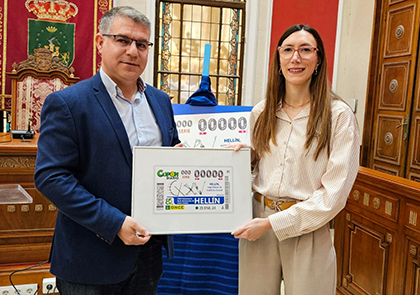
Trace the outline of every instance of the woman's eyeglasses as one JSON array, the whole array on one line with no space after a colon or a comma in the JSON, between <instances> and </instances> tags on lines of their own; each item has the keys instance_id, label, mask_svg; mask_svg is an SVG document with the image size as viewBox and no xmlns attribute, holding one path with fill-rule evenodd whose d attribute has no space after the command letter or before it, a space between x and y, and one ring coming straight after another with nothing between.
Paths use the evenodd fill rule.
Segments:
<instances>
[{"instance_id":1,"label":"woman's eyeglasses","mask_svg":"<svg viewBox=\"0 0 420 295\"><path fill-rule=\"evenodd\" d=\"M279 45L278 50L280 57L284 59L288 59L292 57L295 51L297 51L301 59L307 59L311 58L314 54L315 52L320 51L314 46L302 46L298 48L297 49L292 46L280 46Z\"/></svg>"}]
</instances>

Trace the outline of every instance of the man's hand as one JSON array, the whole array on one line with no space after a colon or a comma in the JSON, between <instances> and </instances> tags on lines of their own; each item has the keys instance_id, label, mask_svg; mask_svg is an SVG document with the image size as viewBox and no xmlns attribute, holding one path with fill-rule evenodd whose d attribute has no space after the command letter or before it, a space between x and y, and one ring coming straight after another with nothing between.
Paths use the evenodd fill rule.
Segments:
<instances>
[{"instance_id":1,"label":"man's hand","mask_svg":"<svg viewBox=\"0 0 420 295\"><path fill-rule=\"evenodd\" d=\"M148 242L151 236L147 229L145 228L133 218L127 215L118 233L118 237L127 245L143 245Z\"/></svg>"},{"instance_id":2,"label":"man's hand","mask_svg":"<svg viewBox=\"0 0 420 295\"><path fill-rule=\"evenodd\" d=\"M235 238L244 238L250 241L254 241L258 239L270 229L272 228L270 222L268 218L255 218L253 219L242 226L236 229L232 232L232 236L233 234Z\"/></svg>"}]
</instances>

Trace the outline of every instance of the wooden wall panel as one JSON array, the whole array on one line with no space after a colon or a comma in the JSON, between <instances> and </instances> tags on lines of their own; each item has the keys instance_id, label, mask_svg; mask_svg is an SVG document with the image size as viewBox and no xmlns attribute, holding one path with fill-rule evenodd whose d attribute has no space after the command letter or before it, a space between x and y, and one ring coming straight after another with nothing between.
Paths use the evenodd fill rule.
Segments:
<instances>
[{"instance_id":1,"label":"wooden wall panel","mask_svg":"<svg viewBox=\"0 0 420 295\"><path fill-rule=\"evenodd\" d=\"M410 65L410 61L403 61L405 62L391 63L384 63L382 73L381 85L380 87L381 91L378 109L385 110L404 111L406 107L406 101L408 81Z\"/></svg>"},{"instance_id":2,"label":"wooden wall panel","mask_svg":"<svg viewBox=\"0 0 420 295\"><path fill-rule=\"evenodd\" d=\"M396 165L400 165L402 155L403 129L398 127L403 124L404 120L404 116L397 116L379 115L377 120L378 124L375 146L375 160L379 160L385 162Z\"/></svg>"},{"instance_id":3,"label":"wooden wall panel","mask_svg":"<svg viewBox=\"0 0 420 295\"><path fill-rule=\"evenodd\" d=\"M336 224L334 240L337 256L338 271L337 286L337 294L370 294L374 295L419 294L420 272L419 262L420 228L420 184L404 178L394 176L368 168L360 167L355 184L349 196L346 207L336 218Z\"/></svg>"},{"instance_id":4,"label":"wooden wall panel","mask_svg":"<svg viewBox=\"0 0 420 295\"><path fill-rule=\"evenodd\" d=\"M420 261L419 257L420 251L419 252L420 247L419 244L409 239L407 241L407 246L406 253L408 253L407 257L406 268L406 278L407 276L405 287L405 292L408 294L420 295Z\"/></svg>"},{"instance_id":5,"label":"wooden wall panel","mask_svg":"<svg viewBox=\"0 0 420 295\"><path fill-rule=\"evenodd\" d=\"M380 232L385 230L377 231L362 223L350 219L347 226L350 228L349 235L349 243L346 248L348 247L348 264L345 268L344 279L344 285L349 291L354 292L372 294L385 294L387 281L389 254L389 248L390 244L386 239L387 233Z\"/></svg>"},{"instance_id":6,"label":"wooden wall panel","mask_svg":"<svg viewBox=\"0 0 420 295\"><path fill-rule=\"evenodd\" d=\"M393 9L389 10L387 18L389 19L386 32L385 39L385 48L384 57L387 58L404 55L411 55L413 46L414 34L415 4L407 6L401 8Z\"/></svg>"}]
</instances>

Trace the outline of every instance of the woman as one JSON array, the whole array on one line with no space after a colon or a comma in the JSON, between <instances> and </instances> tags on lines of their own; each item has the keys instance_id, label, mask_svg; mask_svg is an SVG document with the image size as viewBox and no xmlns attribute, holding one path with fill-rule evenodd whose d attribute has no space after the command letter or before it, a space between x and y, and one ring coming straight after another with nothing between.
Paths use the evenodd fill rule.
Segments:
<instances>
[{"instance_id":1,"label":"woman","mask_svg":"<svg viewBox=\"0 0 420 295\"><path fill-rule=\"evenodd\" d=\"M234 238L240 238L239 279L239 294L268 295L280 294L281 281L284 280L286 295L318 294L322 295L335 294L336 276L336 258L328 224L344 207L348 196L357 174L359 162L359 134L357 122L351 109L330 90L327 75L327 64L323 43L317 31L309 26L296 25L287 29L279 40L276 53L271 62L266 99L255 106L251 113L252 150L251 155L255 177L253 181L253 219L233 232ZM246 146L241 144L234 147L238 149Z\"/></svg>"}]
</instances>

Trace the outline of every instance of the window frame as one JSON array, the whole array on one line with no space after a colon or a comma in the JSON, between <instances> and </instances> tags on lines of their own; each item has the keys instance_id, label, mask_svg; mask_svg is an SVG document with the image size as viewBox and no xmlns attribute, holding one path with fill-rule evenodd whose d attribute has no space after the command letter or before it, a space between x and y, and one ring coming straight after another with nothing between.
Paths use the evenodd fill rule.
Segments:
<instances>
[{"instance_id":1,"label":"window frame","mask_svg":"<svg viewBox=\"0 0 420 295\"><path fill-rule=\"evenodd\" d=\"M247 4L245 0L241 1L211 0L159 0L156 1L155 14L155 30L154 43L156 44L153 49L154 55L153 85L158 89L162 88L158 84L159 77L162 73L166 73L170 75L187 76L201 76L201 74L178 71L172 71L160 70L160 65L159 61L161 53L161 41L160 30L161 24L160 11L162 3L175 4L181 4L181 13L183 10L183 5L195 5L220 8L220 16L223 16L223 9L239 9L241 13L239 24L241 31L238 37L238 47L240 48L236 56L239 61L239 65L235 75L227 75L219 73L219 66L216 74L209 73L209 77L218 84L219 78L231 78L236 79L235 91L236 95L233 96L232 104L228 101L228 105L241 105L243 100L242 94L244 77L243 72L244 65L246 62L244 58L246 31L245 32L246 18L246 10ZM174 90L178 92L178 100L172 103L181 103L180 99L181 91L181 79L178 79L178 89ZM218 39L218 44L219 44L217 61L220 66L220 51L222 40ZM180 36L180 42L187 39L182 39L182 25L183 21L181 17ZM215 94L217 101L219 92L217 85L213 85L217 89ZM220 17L219 30L219 36L222 26L222 17Z\"/></svg>"}]
</instances>

